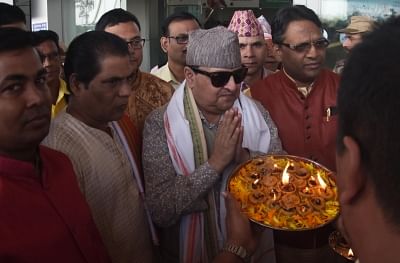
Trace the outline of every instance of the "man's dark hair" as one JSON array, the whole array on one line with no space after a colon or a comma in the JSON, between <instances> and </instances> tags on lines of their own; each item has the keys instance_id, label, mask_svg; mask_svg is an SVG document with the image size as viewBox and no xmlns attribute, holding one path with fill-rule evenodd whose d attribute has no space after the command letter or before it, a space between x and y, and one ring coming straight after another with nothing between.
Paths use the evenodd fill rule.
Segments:
<instances>
[{"instance_id":1,"label":"man's dark hair","mask_svg":"<svg viewBox=\"0 0 400 263\"><path fill-rule=\"evenodd\" d=\"M113 9L103 14L100 18L96 24L95 29L97 31L104 31L106 27L112 26L116 25L120 23L132 22L136 24L138 27L139 31L141 31L141 27L139 21L136 16L129 12L123 9L119 8L115 9Z\"/></svg>"},{"instance_id":2,"label":"man's dark hair","mask_svg":"<svg viewBox=\"0 0 400 263\"><path fill-rule=\"evenodd\" d=\"M116 35L103 31L90 31L78 36L71 42L67 51L64 66L64 70L68 88L71 92L69 80L71 76L74 72L77 76L77 80L83 82L86 87L101 70L101 61L108 56L121 56L119 57L129 56L129 52L128 47L124 41Z\"/></svg>"},{"instance_id":3,"label":"man's dark hair","mask_svg":"<svg viewBox=\"0 0 400 263\"><path fill-rule=\"evenodd\" d=\"M18 6L10 5L6 3L0 3L0 27L6 25L15 23L22 22L26 25L26 18L24 13Z\"/></svg>"},{"instance_id":4,"label":"man's dark hair","mask_svg":"<svg viewBox=\"0 0 400 263\"><path fill-rule=\"evenodd\" d=\"M4 28L0 28L0 52L6 52L14 50L22 49L32 47L34 46L34 42L33 37L31 32L22 30L22 29L10 27L6 27Z\"/></svg>"},{"instance_id":5,"label":"man's dark hair","mask_svg":"<svg viewBox=\"0 0 400 263\"><path fill-rule=\"evenodd\" d=\"M276 14L271 24L272 38L274 43L278 44L283 43L284 39L283 38L289 24L294 21L299 21L306 20L310 21L315 24L319 28L320 28L322 33L322 24L320 20L313 10L308 8L303 5L296 5L289 7L285 7L279 10Z\"/></svg>"},{"instance_id":6,"label":"man's dark hair","mask_svg":"<svg viewBox=\"0 0 400 263\"><path fill-rule=\"evenodd\" d=\"M378 202L381 206L387 220L400 226L400 210L397 206L400 202L400 176L399 172L400 154L400 62L400 16L385 23L380 28L365 37L363 42L357 45L352 51L343 72L338 97L339 125L337 139L337 149L339 156L345 149L343 142L344 136L351 136L357 143L360 150L363 173L370 178L374 185Z\"/></svg>"},{"instance_id":7,"label":"man's dark hair","mask_svg":"<svg viewBox=\"0 0 400 263\"><path fill-rule=\"evenodd\" d=\"M175 13L169 16L165 19L161 28L161 30L162 36L166 36L165 37L169 36L169 26L172 22L176 22L183 21L192 20L196 21L200 28L201 26L201 25L199 21L195 16L190 13L186 12L177 12L179 13Z\"/></svg>"},{"instance_id":8,"label":"man's dark hair","mask_svg":"<svg viewBox=\"0 0 400 263\"><path fill-rule=\"evenodd\" d=\"M33 34L35 42L35 46L37 46L46 41L50 41L54 42L57 47L58 50L60 50L59 43L59 37L57 33L51 30L42 30L34 32L33 33Z\"/></svg>"}]
</instances>

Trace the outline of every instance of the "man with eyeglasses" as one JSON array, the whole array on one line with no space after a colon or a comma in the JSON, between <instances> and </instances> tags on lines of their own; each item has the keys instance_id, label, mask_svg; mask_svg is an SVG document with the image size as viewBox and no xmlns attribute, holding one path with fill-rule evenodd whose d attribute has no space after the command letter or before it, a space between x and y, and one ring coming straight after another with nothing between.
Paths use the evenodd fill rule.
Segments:
<instances>
[{"instance_id":1,"label":"man with eyeglasses","mask_svg":"<svg viewBox=\"0 0 400 263\"><path fill-rule=\"evenodd\" d=\"M223 27L217 27L209 30L197 30L190 34L187 50L185 73L185 80L176 91L167 105L152 112L146 120L144 131L143 154L143 165L145 180L146 196L153 220L161 229L161 249L164 262L210 262L222 246L222 242L225 238L225 211L220 192L225 190L227 179L235 166L257 153L280 153L282 149L275 125L269 115L260 104L240 93L240 87L248 70L241 65L239 41L236 34ZM231 254L233 248L247 249L247 244L232 243L225 248Z\"/></svg>"},{"instance_id":2,"label":"man with eyeglasses","mask_svg":"<svg viewBox=\"0 0 400 263\"><path fill-rule=\"evenodd\" d=\"M131 56L131 62L136 73L136 79L132 87L132 93L129 99L128 107L126 111L129 117L138 130L141 135L145 119L151 111L167 103L171 97L174 90L170 84L151 74L143 72L139 68L142 62L143 54L143 48L146 40L141 37L140 24L135 15L125 10L118 8L109 11L102 15L102 16L97 23L95 29L99 31L105 31L116 35L125 40L128 45Z\"/></svg>"},{"instance_id":3,"label":"man with eyeglasses","mask_svg":"<svg viewBox=\"0 0 400 263\"><path fill-rule=\"evenodd\" d=\"M260 101L270 113L277 126L283 147L290 154L308 158L324 165L335 172L335 148L337 124L336 105L337 92L339 83L339 76L329 70L323 68L326 49L329 43L323 36L322 25L317 15L308 7L296 6L283 8L278 11L272 23L272 38L277 48L277 54L282 59L282 70L269 76L251 87L251 93L253 98ZM302 233L279 232L274 235L278 262L330 262L331 257L335 258L327 243L331 227L327 227L317 231L309 231ZM307 261L308 258L315 261Z\"/></svg>"},{"instance_id":4,"label":"man with eyeglasses","mask_svg":"<svg viewBox=\"0 0 400 263\"><path fill-rule=\"evenodd\" d=\"M68 92L65 81L60 77L61 69L61 63L59 41L59 37L54 31L48 30L41 30L33 33L35 41L36 48L38 52L42 59L43 66L46 70L46 81L51 93L52 101L52 117L54 118L60 112L66 108L67 102L69 92Z\"/></svg>"},{"instance_id":5,"label":"man with eyeglasses","mask_svg":"<svg viewBox=\"0 0 400 263\"><path fill-rule=\"evenodd\" d=\"M344 34L344 38L342 42L342 45L346 52L350 53L353 48L357 45L362 42L363 38L370 33L376 28L376 24L372 18L368 16L351 16L349 25L345 28L337 30L338 33ZM339 74L343 71L346 61L346 59L342 59L337 61L334 67L333 71Z\"/></svg>"},{"instance_id":6,"label":"man with eyeglasses","mask_svg":"<svg viewBox=\"0 0 400 263\"><path fill-rule=\"evenodd\" d=\"M162 36L160 40L162 50L167 54L167 63L163 66L156 70L152 71L152 74L170 83L176 90L185 78L184 71L186 54L188 39L188 34L192 31L200 28L200 23L196 17L189 13L185 12L181 12L173 14L166 18L162 26Z\"/></svg>"},{"instance_id":7,"label":"man with eyeglasses","mask_svg":"<svg viewBox=\"0 0 400 263\"><path fill-rule=\"evenodd\" d=\"M238 35L240 47L242 64L248 69L245 79L246 86L251 86L255 82L268 76L272 71L267 70L264 65L267 49L266 43L264 37L264 33L260 23L255 16L252 10L237 10L234 14L228 27L228 29L232 31Z\"/></svg>"}]
</instances>

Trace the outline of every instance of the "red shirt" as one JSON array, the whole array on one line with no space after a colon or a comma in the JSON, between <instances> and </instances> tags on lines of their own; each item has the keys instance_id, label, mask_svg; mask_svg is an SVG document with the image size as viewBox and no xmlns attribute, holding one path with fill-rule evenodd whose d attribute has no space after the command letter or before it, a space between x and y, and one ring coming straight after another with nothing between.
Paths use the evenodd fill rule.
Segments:
<instances>
[{"instance_id":1,"label":"red shirt","mask_svg":"<svg viewBox=\"0 0 400 263\"><path fill-rule=\"evenodd\" d=\"M255 83L251 88L251 94L254 99L259 100L262 104L269 112L278 129L279 136L282 142L283 148L290 154L305 157L314 160L332 170L336 171L335 160L336 139L337 127L336 101L339 84L339 76L327 70L323 69L315 81L311 91L306 98L298 90L294 82L287 77L283 71L278 72L270 75L266 78Z\"/></svg>"},{"instance_id":2,"label":"red shirt","mask_svg":"<svg viewBox=\"0 0 400 263\"><path fill-rule=\"evenodd\" d=\"M67 157L63 154L43 146L39 146L42 169L42 174L40 178L31 163L21 161L0 156L0 262L56 262L61 263L96 262L110 262L109 258L86 203L79 189L71 163Z\"/></svg>"}]
</instances>

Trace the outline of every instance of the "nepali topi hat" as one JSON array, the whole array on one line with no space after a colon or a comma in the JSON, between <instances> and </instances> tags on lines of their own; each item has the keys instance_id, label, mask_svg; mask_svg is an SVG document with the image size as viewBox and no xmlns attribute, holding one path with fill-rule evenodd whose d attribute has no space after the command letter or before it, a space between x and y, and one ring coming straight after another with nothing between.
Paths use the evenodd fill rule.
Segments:
<instances>
[{"instance_id":1,"label":"nepali topi hat","mask_svg":"<svg viewBox=\"0 0 400 263\"><path fill-rule=\"evenodd\" d=\"M241 60L239 42L236 34L222 26L218 26L207 30L199 29L194 31L189 34L189 41L187 47L186 60L186 64L190 66L199 66L232 69L241 67Z\"/></svg>"},{"instance_id":2,"label":"nepali topi hat","mask_svg":"<svg viewBox=\"0 0 400 263\"><path fill-rule=\"evenodd\" d=\"M237 10L239 11L235 11L228 27L228 29L234 32L239 36L237 37L247 37L264 36L264 33L260 23L259 22L255 16L252 10Z\"/></svg>"}]
</instances>

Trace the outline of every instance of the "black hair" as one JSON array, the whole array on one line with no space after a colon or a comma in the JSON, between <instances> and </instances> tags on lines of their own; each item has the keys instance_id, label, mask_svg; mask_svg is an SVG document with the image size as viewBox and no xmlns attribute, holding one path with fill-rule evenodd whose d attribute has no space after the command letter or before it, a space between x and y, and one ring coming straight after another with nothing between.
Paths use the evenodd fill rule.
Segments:
<instances>
[{"instance_id":1,"label":"black hair","mask_svg":"<svg viewBox=\"0 0 400 263\"><path fill-rule=\"evenodd\" d=\"M201 25L199 21L195 16L190 13L186 12L177 12L179 13L175 13L169 16L165 19L161 28L161 30L162 36L166 36L165 37L169 36L169 26L172 22L176 22L183 21L192 20L196 21L200 28L201 26Z\"/></svg>"},{"instance_id":2,"label":"black hair","mask_svg":"<svg viewBox=\"0 0 400 263\"><path fill-rule=\"evenodd\" d=\"M89 31L78 36L71 42L67 51L64 66L64 71L68 89L71 91L69 82L71 75L75 73L77 76L77 80L83 82L86 87L101 70L101 60L110 55L117 56L129 56L129 52L128 47L122 39L113 34L103 31Z\"/></svg>"},{"instance_id":3,"label":"black hair","mask_svg":"<svg viewBox=\"0 0 400 263\"><path fill-rule=\"evenodd\" d=\"M285 7L279 10L276 14L271 24L272 38L274 43L279 44L283 43L283 38L289 24L294 21L308 20L315 24L319 28L320 28L322 33L322 24L320 20L313 10L308 8L303 5L297 5L289 7Z\"/></svg>"},{"instance_id":4,"label":"black hair","mask_svg":"<svg viewBox=\"0 0 400 263\"><path fill-rule=\"evenodd\" d=\"M21 22L25 23L26 25L26 18L24 13L18 6L10 5L6 3L0 3L0 26L4 26L10 24Z\"/></svg>"},{"instance_id":5,"label":"black hair","mask_svg":"<svg viewBox=\"0 0 400 263\"><path fill-rule=\"evenodd\" d=\"M46 41L50 41L54 42L57 47L58 51L60 50L59 43L59 37L57 33L51 30L42 30L34 32L33 33L35 44L35 46L37 46Z\"/></svg>"},{"instance_id":6,"label":"black hair","mask_svg":"<svg viewBox=\"0 0 400 263\"><path fill-rule=\"evenodd\" d=\"M363 171L373 182L377 198L387 220L400 226L400 211L398 207L400 200L400 177L399 173L400 153L400 62L400 17L392 19L385 23L378 29L366 36L362 43L358 44L352 51L343 72L338 97L339 125L337 139L337 151L340 156L345 149L343 142L344 136L351 136L359 146Z\"/></svg>"},{"instance_id":7,"label":"black hair","mask_svg":"<svg viewBox=\"0 0 400 263\"><path fill-rule=\"evenodd\" d=\"M115 9L113 9L103 14L98 21L95 26L95 30L98 31L104 31L108 26L112 26L116 25L120 23L131 22L135 23L138 27L139 31L141 31L141 27L139 21L135 15L123 9L119 8Z\"/></svg>"},{"instance_id":8,"label":"black hair","mask_svg":"<svg viewBox=\"0 0 400 263\"><path fill-rule=\"evenodd\" d=\"M0 28L0 52L4 52L21 49L32 47L34 47L34 40L31 32L22 30L22 29L10 27L3 27L5 28Z\"/></svg>"}]
</instances>

